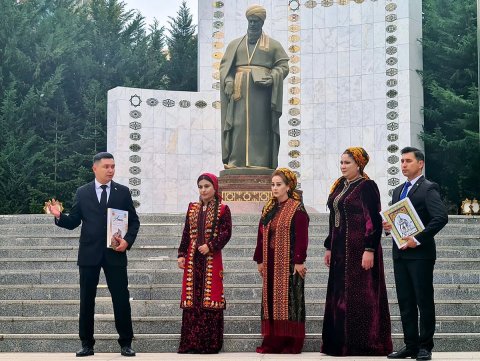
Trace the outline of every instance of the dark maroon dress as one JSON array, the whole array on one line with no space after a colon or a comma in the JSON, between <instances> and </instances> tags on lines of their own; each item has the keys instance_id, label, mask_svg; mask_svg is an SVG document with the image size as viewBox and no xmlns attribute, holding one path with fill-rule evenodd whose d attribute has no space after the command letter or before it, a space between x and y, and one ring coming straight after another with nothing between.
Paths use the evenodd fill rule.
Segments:
<instances>
[{"instance_id":1,"label":"dark maroon dress","mask_svg":"<svg viewBox=\"0 0 480 361\"><path fill-rule=\"evenodd\" d=\"M380 242L382 230L382 222L380 214L380 196L376 183L370 179L360 178L352 182L341 181L328 200L328 206L330 210L329 227L329 234L324 243L326 249L331 251L331 258L322 335L323 342L321 352L337 356L358 355L388 355L392 350L391 325L385 281L382 248ZM374 251L374 267L367 271L361 267L362 257L365 250Z\"/></svg>"},{"instance_id":2,"label":"dark maroon dress","mask_svg":"<svg viewBox=\"0 0 480 361\"><path fill-rule=\"evenodd\" d=\"M223 309L207 309L202 307L203 289L206 265L205 264L206 257L196 250L194 261L194 303L193 308L183 309L181 337L178 353L199 353L203 354L218 353L221 349L223 345L223 334L224 326ZM215 250L222 250L230 239L232 226L231 219L231 214L227 205L224 213L220 218L218 224L219 224L218 237L214 238L209 246ZM185 257L190 243L190 231L188 212L180 246L178 252L178 257ZM198 246L205 244L204 233L206 214L201 208L198 218Z\"/></svg>"}]
</instances>

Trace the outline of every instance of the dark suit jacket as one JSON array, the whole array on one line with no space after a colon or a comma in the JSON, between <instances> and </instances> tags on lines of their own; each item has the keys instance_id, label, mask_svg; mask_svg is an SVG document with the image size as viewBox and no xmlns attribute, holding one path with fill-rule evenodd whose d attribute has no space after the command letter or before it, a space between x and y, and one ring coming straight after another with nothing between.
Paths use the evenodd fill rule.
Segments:
<instances>
[{"instance_id":1,"label":"dark suit jacket","mask_svg":"<svg viewBox=\"0 0 480 361\"><path fill-rule=\"evenodd\" d=\"M397 245L393 243L393 250L392 254L394 259L402 258L407 259L436 259L436 249L434 237L448 222L448 216L446 208L440 197L438 184L432 182L421 176L408 192L407 196L416 210L426 229L415 236L420 245L415 248L409 248L403 251L398 249ZM392 201L394 203L398 202L404 185L404 183L393 190Z\"/></svg>"},{"instance_id":2,"label":"dark suit jacket","mask_svg":"<svg viewBox=\"0 0 480 361\"><path fill-rule=\"evenodd\" d=\"M101 209L95 189L95 182L93 181L82 186L77 189L72 208L69 214L61 214L60 219L54 222L59 226L71 230L77 227L82 223L81 233L79 243L78 260L77 264L80 266L93 266L100 265L103 259L110 265L119 266L127 266L127 260L126 252L117 252L106 247L107 229L107 216L106 211ZM124 238L129 244L127 250L131 248L136 238L140 225L138 216L134 207L132 199L128 188L112 181L107 207L124 210L128 210L128 230Z\"/></svg>"}]
</instances>

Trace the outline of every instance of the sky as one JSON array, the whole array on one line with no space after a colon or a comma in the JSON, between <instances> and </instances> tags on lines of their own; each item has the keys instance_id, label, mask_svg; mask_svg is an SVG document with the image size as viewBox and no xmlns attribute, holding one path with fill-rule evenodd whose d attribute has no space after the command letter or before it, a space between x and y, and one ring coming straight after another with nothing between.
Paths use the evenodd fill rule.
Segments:
<instances>
[{"instance_id":1,"label":"sky","mask_svg":"<svg viewBox=\"0 0 480 361\"><path fill-rule=\"evenodd\" d=\"M147 30L151 22L152 24L155 17L159 21L159 25L168 27L168 16L175 17L183 0L122 0L126 4L125 9L127 10L134 9L138 10L145 18ZM193 23L198 25L198 0L186 0L187 6L190 10L193 16Z\"/></svg>"}]
</instances>

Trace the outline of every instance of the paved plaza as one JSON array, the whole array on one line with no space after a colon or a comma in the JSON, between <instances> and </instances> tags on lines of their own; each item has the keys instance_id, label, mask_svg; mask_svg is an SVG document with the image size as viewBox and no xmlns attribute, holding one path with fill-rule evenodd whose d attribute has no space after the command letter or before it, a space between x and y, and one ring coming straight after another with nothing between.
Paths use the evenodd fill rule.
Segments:
<instances>
[{"instance_id":1,"label":"paved plaza","mask_svg":"<svg viewBox=\"0 0 480 361\"><path fill-rule=\"evenodd\" d=\"M181 355L174 353L140 353L132 360L139 361L155 361L159 360L172 361L180 360L197 361L204 361L208 360L217 361L233 361L294 360L337 360L346 361L369 360L387 360L386 357L333 357L311 352L297 355L265 355L253 353L222 353L214 355ZM42 360L55 361L79 360L72 351L72 353L0 353L0 361L38 361ZM432 360L437 361L476 360L480 360L480 352L434 352ZM98 353L93 356L85 358L86 361L119 361L128 359L119 354L113 353Z\"/></svg>"}]
</instances>

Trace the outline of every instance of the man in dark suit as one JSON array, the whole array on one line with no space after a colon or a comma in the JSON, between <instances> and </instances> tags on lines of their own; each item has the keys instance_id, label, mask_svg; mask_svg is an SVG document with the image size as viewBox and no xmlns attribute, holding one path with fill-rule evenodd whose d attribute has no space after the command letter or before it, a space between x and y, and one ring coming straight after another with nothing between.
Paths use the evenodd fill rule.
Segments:
<instances>
[{"instance_id":1,"label":"man in dark suit","mask_svg":"<svg viewBox=\"0 0 480 361\"><path fill-rule=\"evenodd\" d=\"M426 179L422 174L424 166L424 154L416 148L408 147L401 150L401 166L403 175L407 177L407 181L393 190L392 203L396 203L403 198L408 197L425 227L423 231L413 237L409 236L404 238L407 242L400 250L394 242L393 247L393 262L397 296L401 315L405 346L401 349L386 356L391 359L401 359L409 357L419 360L431 360L431 352L433 348L433 338L435 330L435 311L433 281L433 273L436 256L436 249L434 237L448 222L447 210L440 197L438 185ZM391 230L391 226L384 222L384 228L387 232ZM420 333L418 327L418 310L420 314Z\"/></svg>"},{"instance_id":2,"label":"man in dark suit","mask_svg":"<svg viewBox=\"0 0 480 361\"><path fill-rule=\"evenodd\" d=\"M136 238L140 225L130 193L128 188L112 181L115 171L115 163L113 155L105 151L94 156L93 161L93 169L95 180L77 189L73 205L69 214L62 214L55 205L56 201L52 200L49 210L55 217L55 223L60 227L72 230L82 223L78 256L78 262L80 277L80 303L79 334L83 347L76 353L77 357L94 355L94 314L95 300L100 271L103 268L110 293L112 297L116 329L119 335L118 341L121 347L121 355L126 356L136 356L131 347L133 334L128 286L126 250L131 248ZM107 208L113 208L128 211L128 230L124 237L115 237L119 245L115 250L107 247Z\"/></svg>"}]
</instances>

